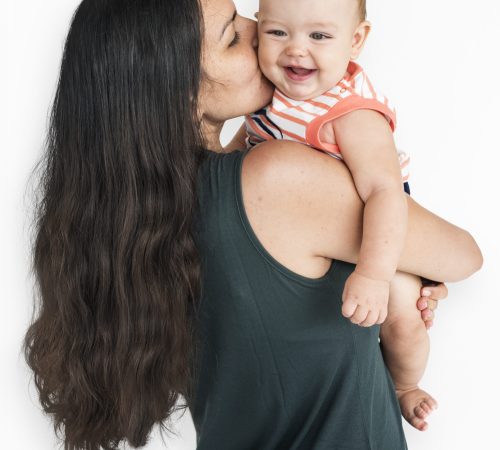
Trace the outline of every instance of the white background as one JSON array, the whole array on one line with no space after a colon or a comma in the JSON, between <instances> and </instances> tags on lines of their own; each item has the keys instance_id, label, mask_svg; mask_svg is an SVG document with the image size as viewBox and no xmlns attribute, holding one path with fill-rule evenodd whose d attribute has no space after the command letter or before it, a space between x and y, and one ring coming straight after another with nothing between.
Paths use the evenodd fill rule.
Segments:
<instances>
[{"instance_id":1,"label":"white background","mask_svg":"<svg viewBox=\"0 0 500 450\"><path fill-rule=\"evenodd\" d=\"M460 450L500 448L498 433L500 414L499 326L500 318L499 294L500 258L498 232L500 228L498 175L500 118L499 7L495 0L459 1L455 0L423 1L373 0L368 2L368 13L374 27L360 62L366 69L375 85L391 99L398 111L397 144L412 154L412 197L439 215L471 232L481 247L485 260L483 270L465 281L449 285L449 298L440 304L435 325L431 332L431 353L426 374L421 384L439 400L440 408L429 418L429 431L419 432L404 424L410 450ZM41 412L35 396L35 390L20 353L20 346L31 312L31 281L28 275L27 216L29 205L23 198L28 174L41 152L49 108L57 79L63 43L72 12L79 2L75 0L0 0L1 57L0 86L0 189L1 209L0 258L1 318L0 425L3 450L47 450L57 448L50 422ZM166 442L171 449L195 449L195 434L190 416L187 412L177 424L181 437ZM242 14L251 16L257 7L257 0L238 0L237 6ZM155 432L148 449L165 448ZM233 120L225 129L225 141L240 120Z\"/></svg>"}]
</instances>

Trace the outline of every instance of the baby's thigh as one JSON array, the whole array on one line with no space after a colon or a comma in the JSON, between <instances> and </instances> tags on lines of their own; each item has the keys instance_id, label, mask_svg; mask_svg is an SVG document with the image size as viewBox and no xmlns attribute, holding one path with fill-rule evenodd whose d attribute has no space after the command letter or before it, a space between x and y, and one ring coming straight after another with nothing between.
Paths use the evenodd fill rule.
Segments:
<instances>
[{"instance_id":1,"label":"baby's thigh","mask_svg":"<svg viewBox=\"0 0 500 450\"><path fill-rule=\"evenodd\" d=\"M384 324L390 324L402 320L406 323L412 322L417 323L422 322L421 313L417 308L416 303L420 296L421 280L419 276L397 271L391 283L387 318Z\"/></svg>"}]
</instances>

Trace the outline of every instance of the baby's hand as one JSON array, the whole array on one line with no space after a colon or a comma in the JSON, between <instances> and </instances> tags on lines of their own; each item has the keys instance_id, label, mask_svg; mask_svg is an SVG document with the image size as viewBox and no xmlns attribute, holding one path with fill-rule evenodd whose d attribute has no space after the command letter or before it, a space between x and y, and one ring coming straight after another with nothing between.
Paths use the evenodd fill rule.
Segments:
<instances>
[{"instance_id":1,"label":"baby's hand","mask_svg":"<svg viewBox=\"0 0 500 450\"><path fill-rule=\"evenodd\" d=\"M342 313L345 317L350 318L352 323L367 327L384 322L387 316L387 309L388 303L390 282L383 280L377 280L366 277L354 271L346 281L343 293L342 302L343 300Z\"/></svg>"}]
</instances>

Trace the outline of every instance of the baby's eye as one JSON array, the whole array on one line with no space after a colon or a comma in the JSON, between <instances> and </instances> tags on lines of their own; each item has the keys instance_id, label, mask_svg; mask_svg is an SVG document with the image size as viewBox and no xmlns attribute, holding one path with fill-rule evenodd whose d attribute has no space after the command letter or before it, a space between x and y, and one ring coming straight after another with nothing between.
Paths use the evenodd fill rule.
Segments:
<instances>
[{"instance_id":1,"label":"baby's eye","mask_svg":"<svg viewBox=\"0 0 500 450\"><path fill-rule=\"evenodd\" d=\"M321 40L328 39L331 37L322 33L318 32L314 32L310 34L310 37L315 40Z\"/></svg>"},{"instance_id":2,"label":"baby's eye","mask_svg":"<svg viewBox=\"0 0 500 450\"><path fill-rule=\"evenodd\" d=\"M266 32L268 34L280 37L286 36L286 33L284 31L280 30L270 30Z\"/></svg>"}]
</instances>

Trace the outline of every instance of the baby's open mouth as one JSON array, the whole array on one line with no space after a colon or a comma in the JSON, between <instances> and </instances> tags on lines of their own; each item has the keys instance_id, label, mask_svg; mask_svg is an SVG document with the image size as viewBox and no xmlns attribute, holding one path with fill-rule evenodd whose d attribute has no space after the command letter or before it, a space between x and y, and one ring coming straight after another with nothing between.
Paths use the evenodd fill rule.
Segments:
<instances>
[{"instance_id":1,"label":"baby's open mouth","mask_svg":"<svg viewBox=\"0 0 500 450\"><path fill-rule=\"evenodd\" d=\"M284 67L286 73L288 77L295 81L303 81L310 77L317 69L310 69L299 67L289 66L285 66L287 67Z\"/></svg>"}]
</instances>

